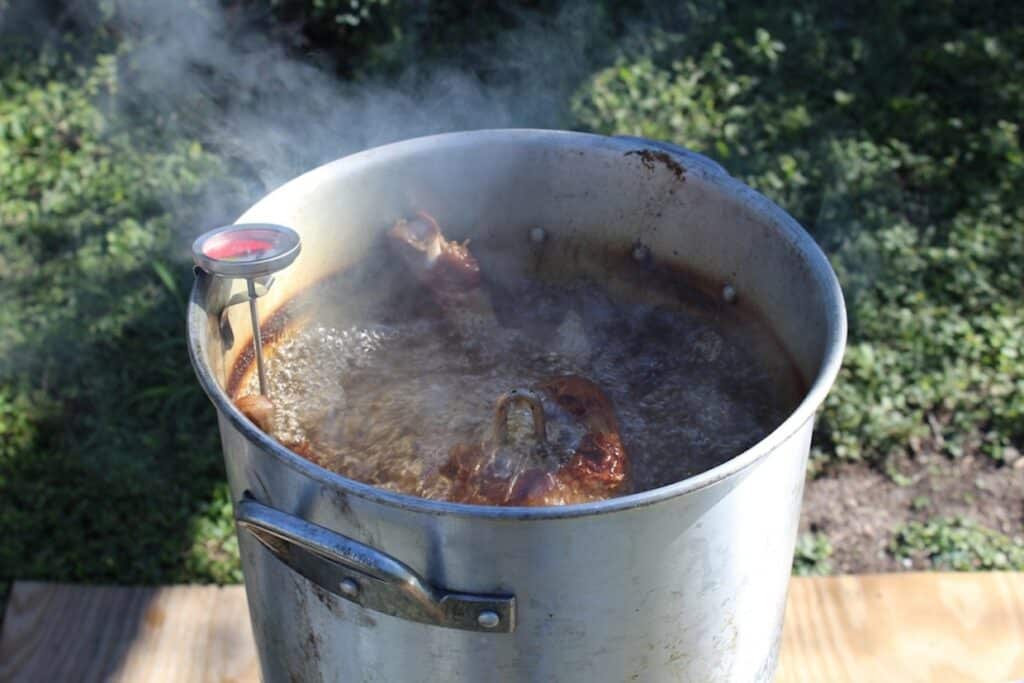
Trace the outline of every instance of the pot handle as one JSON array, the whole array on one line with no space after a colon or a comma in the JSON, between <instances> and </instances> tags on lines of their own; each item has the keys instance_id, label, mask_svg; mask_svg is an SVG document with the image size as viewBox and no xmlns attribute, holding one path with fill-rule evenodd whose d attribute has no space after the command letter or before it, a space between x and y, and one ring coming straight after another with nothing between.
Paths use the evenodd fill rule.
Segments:
<instances>
[{"instance_id":1,"label":"pot handle","mask_svg":"<svg viewBox=\"0 0 1024 683\"><path fill-rule=\"evenodd\" d=\"M463 594L434 587L408 566L383 552L335 532L246 497L235 506L235 521L286 565L330 593L368 609L404 619L450 628L480 632L509 633L515 629L515 596Z\"/></svg>"}]
</instances>

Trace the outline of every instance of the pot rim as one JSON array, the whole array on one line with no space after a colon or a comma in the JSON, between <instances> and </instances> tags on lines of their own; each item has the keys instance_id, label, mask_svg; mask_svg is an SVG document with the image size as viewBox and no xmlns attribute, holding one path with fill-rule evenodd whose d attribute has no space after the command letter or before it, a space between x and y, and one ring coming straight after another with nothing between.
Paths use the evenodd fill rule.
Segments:
<instances>
[{"instance_id":1,"label":"pot rim","mask_svg":"<svg viewBox=\"0 0 1024 683\"><path fill-rule=\"evenodd\" d=\"M263 202L287 186L314 183L331 175L338 166L376 163L423 148L485 144L490 142L511 140L541 142L552 146L603 147L628 151L641 144L661 149L686 161L688 171L700 168L705 180L715 184L732 199L769 218L804 259L823 291L827 322L825 355L802 401L780 425L753 446L722 463L689 478L661 487L597 502L559 506L531 507L501 507L436 501L382 489L343 476L310 463L258 429L234 406L199 353L205 346L202 335L207 316L203 303L212 278L199 270L189 299L187 316L189 356L201 385L215 407L247 440L288 467L320 484L388 506L426 514L495 519L549 519L582 517L644 507L702 489L737 476L776 450L813 418L840 370L847 333L845 306L838 280L824 253L803 227L772 201L730 176L719 164L697 153L666 143L634 137L610 137L586 133L541 129L487 129L425 136L376 147L329 162L291 180L256 203L239 219L240 223Z\"/></svg>"}]
</instances>

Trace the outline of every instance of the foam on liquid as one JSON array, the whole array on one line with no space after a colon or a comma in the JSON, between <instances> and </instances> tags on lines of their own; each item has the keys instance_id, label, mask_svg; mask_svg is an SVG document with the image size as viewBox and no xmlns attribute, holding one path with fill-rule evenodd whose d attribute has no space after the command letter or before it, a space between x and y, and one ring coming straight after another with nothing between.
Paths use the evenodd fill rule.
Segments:
<instances>
[{"instance_id":1,"label":"foam on liquid","mask_svg":"<svg viewBox=\"0 0 1024 683\"><path fill-rule=\"evenodd\" d=\"M281 442L309 441L327 468L359 481L426 498L445 499L447 483L436 474L455 443L483 439L489 430L495 399L510 389L530 386L549 376L574 373L592 379L612 399L632 464L635 492L666 485L712 468L752 446L780 424L800 400L803 388L782 352L756 320L727 305L716 304L697 313L692 306L671 306L673 288L652 280L639 295L660 305L624 303L590 280L563 286L531 282L491 292L497 319L478 326L475 339L461 338L427 293L411 281L400 277L381 279L378 272L342 275L293 302L290 308L311 310L314 322L291 331L267 351L270 394L277 407L274 434ZM529 434L528 412L513 409L509 428L514 435ZM577 435L549 433L549 441L570 444ZM254 376L238 395L257 392Z\"/></svg>"}]
</instances>

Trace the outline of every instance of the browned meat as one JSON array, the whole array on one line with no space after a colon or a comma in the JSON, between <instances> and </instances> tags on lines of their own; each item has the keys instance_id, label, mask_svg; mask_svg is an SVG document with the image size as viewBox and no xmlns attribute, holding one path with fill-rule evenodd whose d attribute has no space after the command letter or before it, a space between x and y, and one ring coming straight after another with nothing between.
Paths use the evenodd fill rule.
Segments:
<instances>
[{"instance_id":1,"label":"browned meat","mask_svg":"<svg viewBox=\"0 0 1024 683\"><path fill-rule=\"evenodd\" d=\"M445 239L436 220L425 212L420 212L411 220L400 219L388 233L392 245L414 275L430 289L435 297L462 301L479 287L481 281L479 264L468 248L468 243L459 244Z\"/></svg>"},{"instance_id":2,"label":"browned meat","mask_svg":"<svg viewBox=\"0 0 1024 683\"><path fill-rule=\"evenodd\" d=\"M490 300L481 285L481 274L479 264L468 248L468 243L459 243L445 239L436 220L424 211L411 220L400 219L387 233L390 246L409 270L429 291L455 329L468 343L473 344L481 327L494 324L494 315Z\"/></svg>"},{"instance_id":3,"label":"browned meat","mask_svg":"<svg viewBox=\"0 0 1024 683\"><path fill-rule=\"evenodd\" d=\"M584 503L622 495L631 491L630 462L620 436L620 428L611 402L597 384L576 374L546 379L531 390L506 394L500 400L491 436L473 443L455 443L438 475L449 482L447 498L453 502L514 506L540 506ZM399 221L388 233L389 244L409 271L428 289L448 320L468 345L475 342L482 327L493 331L498 325L488 296L481 284L480 266L466 245L445 240L435 219L422 211L415 219ZM517 401L527 397L535 420L534 443L525 449L506 443L506 424L509 397L515 395ZM236 407L262 430L273 437L274 404L266 397L255 393L235 400ZM326 467L325 456L308 441L282 444L314 463ZM416 482L399 482L398 474L382 470L360 479L380 485L414 488ZM563 433L574 435L555 446L546 442L545 420L566 427ZM396 471L407 477L409 472L400 466Z\"/></svg>"},{"instance_id":4,"label":"browned meat","mask_svg":"<svg viewBox=\"0 0 1024 683\"><path fill-rule=\"evenodd\" d=\"M235 400L235 406L262 431L268 434L272 434L275 407L268 397L257 393L240 397Z\"/></svg>"},{"instance_id":5,"label":"browned meat","mask_svg":"<svg viewBox=\"0 0 1024 683\"><path fill-rule=\"evenodd\" d=\"M546 409L558 419L574 422L584 430L570 458L560 465L551 462L552 457L512 458L495 457L495 445L459 443L453 449L440 474L451 481L449 499L456 502L498 505L531 506L570 504L604 499L628 492L631 486L628 456L621 440L619 426L611 402L598 386L586 378L573 375L551 378L536 386L537 392L548 400ZM436 301L464 338L472 340L473 332L482 326L495 327L497 323L488 298L481 284L480 267L467 245L446 241L436 220L421 211L412 221L400 220L388 233L389 241L414 276L428 288Z\"/></svg>"},{"instance_id":6,"label":"browned meat","mask_svg":"<svg viewBox=\"0 0 1024 683\"><path fill-rule=\"evenodd\" d=\"M268 435L277 438L274 432L273 424L275 409L273 402L267 397L261 394L250 394L239 398L234 401L236 407L262 431ZM324 466L323 460L313 447L306 441L280 443L302 457L316 464Z\"/></svg>"},{"instance_id":7,"label":"browned meat","mask_svg":"<svg viewBox=\"0 0 1024 683\"><path fill-rule=\"evenodd\" d=\"M547 458L533 459L525 466L523 457L515 467L488 452L494 445L461 443L454 446L449 459L440 472L451 481L449 500L464 503L515 506L537 506L575 504L600 500L628 493L631 487L629 459L621 440L618 423L611 402L596 384L583 377L572 375L548 379L536 388L552 404L548 409L555 419L574 421L585 430L569 460L553 468Z\"/></svg>"}]
</instances>

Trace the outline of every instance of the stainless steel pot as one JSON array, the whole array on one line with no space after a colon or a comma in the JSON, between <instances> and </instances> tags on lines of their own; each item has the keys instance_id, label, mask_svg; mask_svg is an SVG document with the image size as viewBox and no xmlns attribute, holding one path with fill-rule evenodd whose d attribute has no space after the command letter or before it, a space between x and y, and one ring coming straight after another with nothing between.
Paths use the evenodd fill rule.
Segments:
<instances>
[{"instance_id":1,"label":"stainless steel pot","mask_svg":"<svg viewBox=\"0 0 1024 683\"><path fill-rule=\"evenodd\" d=\"M531 269L544 262L571 273L608 267L578 258L580 243L597 244L680 265L734 291L766 317L810 387L802 403L782 425L752 448L711 470L672 485L599 503L553 508L497 508L433 502L383 491L320 469L261 433L233 406L224 390L230 370L249 346L247 307L225 305L245 285L199 274L188 308L189 347L199 380L217 408L229 480L233 494L248 598L264 681L765 681L773 678L814 415L837 374L845 341L845 311L838 283L824 255L791 217L704 157L663 143L556 131L506 130L439 135L376 148L323 166L279 188L249 210L239 221L292 225L304 240L301 256L258 301L264 319L297 292L356 261L397 217L425 208L456 236L505 244L501 267ZM547 235L541 251L528 237L539 226Z\"/></svg>"}]
</instances>

